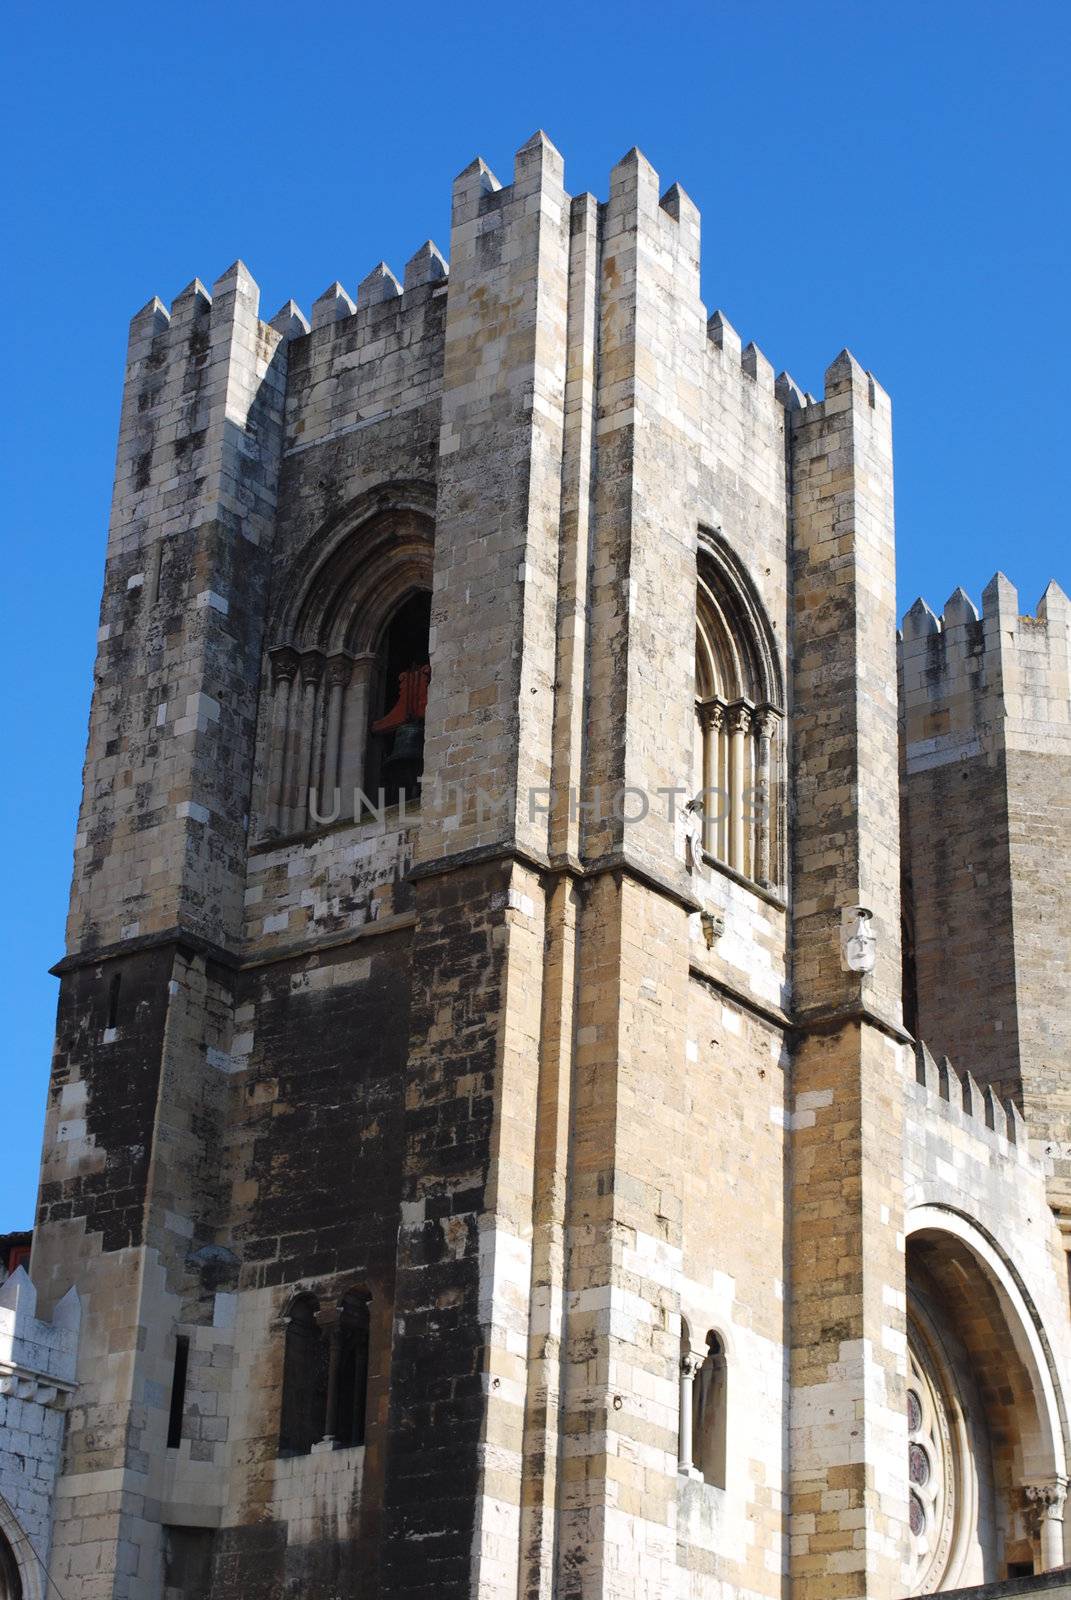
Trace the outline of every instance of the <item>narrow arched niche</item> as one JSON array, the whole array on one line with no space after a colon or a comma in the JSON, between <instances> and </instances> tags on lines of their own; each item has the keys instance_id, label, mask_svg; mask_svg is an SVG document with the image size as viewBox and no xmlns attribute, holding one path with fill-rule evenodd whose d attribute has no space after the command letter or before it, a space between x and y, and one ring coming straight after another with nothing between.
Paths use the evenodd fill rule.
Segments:
<instances>
[{"instance_id":1,"label":"narrow arched niche","mask_svg":"<svg viewBox=\"0 0 1071 1600\"><path fill-rule=\"evenodd\" d=\"M695 1347L688 1320L682 1317L680 1355L680 1399L678 1449L678 1471L688 1478L699 1479L716 1488L725 1489L727 1480L728 1372L724 1339L714 1330L709 1330L700 1346Z\"/></svg>"},{"instance_id":2,"label":"narrow arched niche","mask_svg":"<svg viewBox=\"0 0 1071 1600\"><path fill-rule=\"evenodd\" d=\"M364 1445L366 1440L370 1347L370 1318L371 1298L367 1291L355 1289L347 1292L340 1300L333 1336L337 1342L337 1350L333 1352L334 1380L329 1398L328 1428L339 1446L345 1448Z\"/></svg>"}]
</instances>

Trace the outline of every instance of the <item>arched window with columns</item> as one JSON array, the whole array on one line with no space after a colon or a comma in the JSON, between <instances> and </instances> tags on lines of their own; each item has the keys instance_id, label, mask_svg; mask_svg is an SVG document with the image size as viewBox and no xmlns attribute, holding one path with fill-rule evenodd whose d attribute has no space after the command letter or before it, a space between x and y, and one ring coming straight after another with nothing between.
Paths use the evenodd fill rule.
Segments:
<instances>
[{"instance_id":1,"label":"arched window with columns","mask_svg":"<svg viewBox=\"0 0 1071 1600\"><path fill-rule=\"evenodd\" d=\"M697 580L694 790L703 800L703 848L707 856L767 889L779 889L784 883L783 819L784 723L782 678L772 631L759 598L743 568L720 536L700 531Z\"/></svg>"},{"instance_id":2,"label":"arched window with columns","mask_svg":"<svg viewBox=\"0 0 1071 1600\"><path fill-rule=\"evenodd\" d=\"M293 1298L284 1316L284 1343L279 1438L279 1454L288 1456L309 1454L314 1448L353 1448L365 1444L371 1331L371 1294L363 1288L350 1288L338 1298L321 1301L311 1293L300 1293Z\"/></svg>"},{"instance_id":3,"label":"arched window with columns","mask_svg":"<svg viewBox=\"0 0 1071 1600\"><path fill-rule=\"evenodd\" d=\"M724 1490L727 1482L727 1370L724 1342L716 1331L708 1330L701 1347L695 1347L688 1322L682 1318L680 1365L680 1395L678 1457L678 1472Z\"/></svg>"},{"instance_id":4,"label":"arched window with columns","mask_svg":"<svg viewBox=\"0 0 1071 1600\"><path fill-rule=\"evenodd\" d=\"M271 695L262 831L283 837L354 817L354 793L364 792L374 804L382 787L386 804L418 797L423 760L423 723L430 669L429 634L433 542L432 491L420 485L397 490L390 501L373 494L317 537L284 580L268 649Z\"/></svg>"}]
</instances>

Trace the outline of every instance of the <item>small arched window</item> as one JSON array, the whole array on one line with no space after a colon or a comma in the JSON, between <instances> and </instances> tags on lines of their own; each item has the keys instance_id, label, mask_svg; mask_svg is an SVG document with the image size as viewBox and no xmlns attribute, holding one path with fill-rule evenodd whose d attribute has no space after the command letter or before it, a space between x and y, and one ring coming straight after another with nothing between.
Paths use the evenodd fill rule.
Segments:
<instances>
[{"instance_id":1,"label":"small arched window","mask_svg":"<svg viewBox=\"0 0 1071 1600\"><path fill-rule=\"evenodd\" d=\"M116 1029L118 1025L122 977L121 972L116 972L110 979L108 994L108 1003L106 1027L110 1030Z\"/></svg>"},{"instance_id":2,"label":"small arched window","mask_svg":"<svg viewBox=\"0 0 1071 1600\"><path fill-rule=\"evenodd\" d=\"M678 1470L686 1476L724 1489L726 1484L727 1373L723 1342L715 1331L708 1332L703 1349L694 1349L688 1323L682 1320L680 1371L680 1394Z\"/></svg>"},{"instance_id":3,"label":"small arched window","mask_svg":"<svg viewBox=\"0 0 1071 1600\"><path fill-rule=\"evenodd\" d=\"M356 1288L334 1303L324 1306L310 1293L296 1296L286 1314L279 1454L286 1455L308 1454L315 1445L349 1448L365 1444L370 1341L370 1295Z\"/></svg>"},{"instance_id":4,"label":"small arched window","mask_svg":"<svg viewBox=\"0 0 1071 1600\"><path fill-rule=\"evenodd\" d=\"M700 543L697 590L694 788L703 801L703 849L708 856L766 888L783 883L781 806L783 755L783 715L777 654L763 609L745 573L719 537L704 534Z\"/></svg>"},{"instance_id":5,"label":"small arched window","mask_svg":"<svg viewBox=\"0 0 1071 1600\"><path fill-rule=\"evenodd\" d=\"M337 1380L333 1397L333 1425L329 1430L340 1447L350 1447L365 1444L370 1340L370 1299L363 1291L351 1291L340 1301L337 1328Z\"/></svg>"},{"instance_id":6,"label":"small arched window","mask_svg":"<svg viewBox=\"0 0 1071 1600\"><path fill-rule=\"evenodd\" d=\"M305 1294L295 1298L286 1314L279 1444L279 1455L307 1455L314 1444L323 1439L327 1399L328 1367L328 1349L318 1318L319 1304L314 1296Z\"/></svg>"}]
</instances>

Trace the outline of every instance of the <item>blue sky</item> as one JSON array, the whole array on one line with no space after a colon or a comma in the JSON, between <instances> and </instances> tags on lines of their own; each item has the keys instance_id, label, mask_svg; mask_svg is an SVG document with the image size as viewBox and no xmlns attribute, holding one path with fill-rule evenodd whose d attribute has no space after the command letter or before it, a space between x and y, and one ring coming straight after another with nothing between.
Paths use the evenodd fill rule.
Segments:
<instances>
[{"instance_id":1,"label":"blue sky","mask_svg":"<svg viewBox=\"0 0 1071 1600\"><path fill-rule=\"evenodd\" d=\"M1019 585L1022 609L1032 609L1050 575L1071 587L1067 534L1068 239L1066 78L1071 9L1052 0L767 3L468 4L355 5L309 11L277 4L34 6L18 0L6 17L7 280L5 684L5 879L4 1157L0 1165L0 1231L31 1221L57 984L46 969L61 955L128 318L155 292L170 301L195 274L210 283L240 254L260 283L265 316L292 295L304 308L337 276L350 291L381 257L397 270L429 234L447 251L450 179L478 152L508 182L514 150L541 126L565 154L568 188L605 197L610 166L637 143L668 185L678 179L703 211L703 295L804 387L821 392L823 369L846 343L894 396L901 610L921 591L937 609L959 582L976 598L998 566Z\"/></svg>"}]
</instances>

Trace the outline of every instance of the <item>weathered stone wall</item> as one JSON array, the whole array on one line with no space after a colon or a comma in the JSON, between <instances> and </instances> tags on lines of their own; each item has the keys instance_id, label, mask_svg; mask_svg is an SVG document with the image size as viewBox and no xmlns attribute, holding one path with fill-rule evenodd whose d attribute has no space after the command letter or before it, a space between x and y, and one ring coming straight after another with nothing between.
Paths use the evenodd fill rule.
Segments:
<instances>
[{"instance_id":1,"label":"weathered stone wall","mask_svg":"<svg viewBox=\"0 0 1071 1600\"><path fill-rule=\"evenodd\" d=\"M788 1465L784 1425L787 1403L787 1328L789 1261L785 1247L784 1214L790 1129L787 1111L791 1054L782 1028L700 981L692 981L684 1076L685 1098L682 1134L682 1247L679 1282L681 1311L695 1348L702 1352L708 1332L717 1332L726 1350L726 1457L730 1467L724 1485L678 1478L677 1560L688 1573L689 1593L714 1597L728 1584L738 1593L780 1596L787 1576L784 1494Z\"/></svg>"},{"instance_id":2,"label":"weathered stone wall","mask_svg":"<svg viewBox=\"0 0 1071 1600\"><path fill-rule=\"evenodd\" d=\"M18 1570L24 1595L35 1595L41 1591L40 1571L47 1567L51 1540L55 1490L62 1458L66 1406L74 1389L81 1306L73 1289L58 1302L51 1322L36 1318L36 1291L24 1268L18 1267L0 1287L0 1534Z\"/></svg>"},{"instance_id":3,"label":"weathered stone wall","mask_svg":"<svg viewBox=\"0 0 1071 1600\"><path fill-rule=\"evenodd\" d=\"M372 1586L384 1463L401 1156L404 1066L409 998L408 933L369 925L357 941L254 967L244 976L238 1012L241 1052L231 1056L232 1108L225 1165L232 1184L227 1242L240 1266L235 1282L233 1399L225 1478L226 1578L216 1578L219 1594L245 1594L254 1583L306 1582L329 1591L342 1582ZM326 1306L354 1286L373 1297L367 1437L363 1446L288 1460L279 1456L284 1311L298 1290L310 1291ZM278 1523L278 1538L266 1538L269 1523Z\"/></svg>"},{"instance_id":4,"label":"weathered stone wall","mask_svg":"<svg viewBox=\"0 0 1071 1600\"><path fill-rule=\"evenodd\" d=\"M68 939L71 952L111 946L179 926L221 944L239 935L250 759L259 685L259 665L282 428L286 345L257 315L258 289L240 262L215 285L213 299L196 280L175 302L171 317L155 299L132 321L90 726Z\"/></svg>"}]
</instances>

